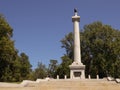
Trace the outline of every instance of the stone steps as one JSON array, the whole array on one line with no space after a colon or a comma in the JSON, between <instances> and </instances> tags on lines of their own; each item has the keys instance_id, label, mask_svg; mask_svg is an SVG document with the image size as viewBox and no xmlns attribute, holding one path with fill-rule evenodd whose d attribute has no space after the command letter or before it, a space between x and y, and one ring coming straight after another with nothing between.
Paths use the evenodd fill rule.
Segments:
<instances>
[{"instance_id":1,"label":"stone steps","mask_svg":"<svg viewBox=\"0 0 120 90\"><path fill-rule=\"evenodd\" d=\"M77 80L65 79L49 79L45 80L39 79L37 81L33 81L25 80L20 84L15 84L1 83L2 87L0 87L0 90L120 90L120 84L119 84L114 81L108 81L105 79L86 79L82 80L82 79Z\"/></svg>"},{"instance_id":2,"label":"stone steps","mask_svg":"<svg viewBox=\"0 0 120 90\"><path fill-rule=\"evenodd\" d=\"M94 86L95 88L99 87L104 88L108 88L109 86L109 89L112 85L112 87L117 86L119 85L117 84L113 81L110 81L110 82L106 80L50 80L46 82L40 82L38 85L39 88L42 88L42 90L79 90L79 88L84 88L81 90L85 90L83 89L88 90L90 89L88 88L93 88L91 89L89 90L93 90ZM84 89L87 88L89 89Z\"/></svg>"}]
</instances>

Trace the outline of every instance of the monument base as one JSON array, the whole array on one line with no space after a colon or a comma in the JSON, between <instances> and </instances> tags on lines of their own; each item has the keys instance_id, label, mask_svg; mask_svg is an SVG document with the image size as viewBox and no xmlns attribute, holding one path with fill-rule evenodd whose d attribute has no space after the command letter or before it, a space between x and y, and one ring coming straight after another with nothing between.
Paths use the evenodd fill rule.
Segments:
<instances>
[{"instance_id":1,"label":"monument base","mask_svg":"<svg viewBox=\"0 0 120 90\"><path fill-rule=\"evenodd\" d=\"M69 66L70 68L70 79L85 79L85 65L81 64L83 63L78 63L74 62Z\"/></svg>"}]
</instances>

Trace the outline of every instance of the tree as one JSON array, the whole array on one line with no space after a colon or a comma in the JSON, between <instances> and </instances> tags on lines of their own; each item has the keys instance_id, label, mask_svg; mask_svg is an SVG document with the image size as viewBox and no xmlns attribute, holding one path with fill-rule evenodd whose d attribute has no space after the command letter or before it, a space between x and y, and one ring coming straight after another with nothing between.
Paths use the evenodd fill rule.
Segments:
<instances>
[{"instance_id":1,"label":"tree","mask_svg":"<svg viewBox=\"0 0 120 90\"><path fill-rule=\"evenodd\" d=\"M16 49L14 47L14 42L15 41L11 40L12 34L13 29L12 29L5 19L1 14L0 16L0 72L1 70L0 75L0 81L11 81L12 79L13 74L12 71L14 68L14 62L16 58Z\"/></svg>"},{"instance_id":2,"label":"tree","mask_svg":"<svg viewBox=\"0 0 120 90\"><path fill-rule=\"evenodd\" d=\"M118 71L115 72L115 65L117 68L119 61L120 63L120 57L119 59L120 51L119 53L120 49L120 36L119 38L120 34L120 31L117 30L112 28L111 26L102 24L101 22L94 22L94 23L87 25L84 26L84 30L82 34L82 42L81 40L82 46L82 57L84 61L84 62L86 65L86 67L89 67L89 74L91 74L93 78L94 77L95 77L97 73L101 78L102 78L108 75L108 74L113 76L114 77L119 77L118 75L116 76L117 75L115 74L120 72Z\"/></svg>"},{"instance_id":3,"label":"tree","mask_svg":"<svg viewBox=\"0 0 120 90\"><path fill-rule=\"evenodd\" d=\"M68 35L64 35L66 36L60 41L62 44L62 46L60 47L65 48L66 52L61 58L62 62L58 67L56 72L57 74L55 75L59 75L60 78L64 78L64 77L66 74L69 79L70 75L70 71L69 66L72 62L73 60L73 34L71 31Z\"/></svg>"},{"instance_id":4,"label":"tree","mask_svg":"<svg viewBox=\"0 0 120 90\"><path fill-rule=\"evenodd\" d=\"M27 79L28 73L29 75L29 71L31 67L31 66L29 62L27 54L26 56L25 53L22 53L20 57L18 54L18 50L14 47L14 41L11 39L13 35L13 30L6 20L5 19L3 15L0 15L0 81L9 82L22 81L20 80ZM24 74L23 72L24 70Z\"/></svg>"},{"instance_id":5,"label":"tree","mask_svg":"<svg viewBox=\"0 0 120 90\"><path fill-rule=\"evenodd\" d=\"M56 71L58 66L57 63L58 63L57 60L50 60L50 63L48 69L48 76L54 78L56 77Z\"/></svg>"},{"instance_id":6,"label":"tree","mask_svg":"<svg viewBox=\"0 0 120 90\"><path fill-rule=\"evenodd\" d=\"M34 71L34 79L40 78L43 79L46 77L47 77L47 69L45 65L43 64L41 63L43 62L38 62L38 66Z\"/></svg>"},{"instance_id":7,"label":"tree","mask_svg":"<svg viewBox=\"0 0 120 90\"><path fill-rule=\"evenodd\" d=\"M22 80L27 79L29 79L29 76L31 71L31 67L32 67L29 61L29 60L28 56L24 53L21 53L20 56L20 61L21 67L20 68L21 78Z\"/></svg>"},{"instance_id":8,"label":"tree","mask_svg":"<svg viewBox=\"0 0 120 90\"><path fill-rule=\"evenodd\" d=\"M85 25L84 28L80 34L81 34L80 41L81 39L81 48L82 52L81 53L82 59L82 63L86 65L86 71L85 69L86 77L90 74L94 79L98 73L100 78L102 78L108 75L110 75L116 78L116 77L120 77L120 70L118 69L120 61L120 31L112 28L110 25L105 25L100 22L95 22L88 25ZM66 55L68 58L73 60L73 35L74 34L70 33L64 37L61 41L62 43L62 47L65 48L66 52L66 54L64 56ZM61 67L62 69L65 67ZM63 61L62 62L63 64Z\"/></svg>"},{"instance_id":9,"label":"tree","mask_svg":"<svg viewBox=\"0 0 120 90\"><path fill-rule=\"evenodd\" d=\"M62 58L61 56L62 62L58 67L56 73L57 76L58 74L60 78L64 78L65 74L69 79L70 75L70 71L69 66L72 62L72 58L71 60L67 55L64 55Z\"/></svg>"},{"instance_id":10,"label":"tree","mask_svg":"<svg viewBox=\"0 0 120 90\"><path fill-rule=\"evenodd\" d=\"M61 40L62 46L60 47L65 48L66 52L66 54L65 55L69 57L69 58L73 60L73 33L71 31L68 35L64 35L66 36Z\"/></svg>"}]
</instances>

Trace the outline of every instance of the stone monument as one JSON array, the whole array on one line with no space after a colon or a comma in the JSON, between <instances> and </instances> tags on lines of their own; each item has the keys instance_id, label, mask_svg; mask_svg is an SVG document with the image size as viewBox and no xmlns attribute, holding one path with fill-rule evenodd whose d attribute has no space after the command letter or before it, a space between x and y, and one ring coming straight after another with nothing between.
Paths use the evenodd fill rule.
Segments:
<instances>
[{"instance_id":1,"label":"stone monument","mask_svg":"<svg viewBox=\"0 0 120 90\"><path fill-rule=\"evenodd\" d=\"M85 65L82 64L81 59L81 55L80 40L80 36L79 32L80 34L79 29L80 16L78 16L78 12L77 9L74 9L74 16L72 16L73 27L74 31L74 59L73 63L69 66L70 68L70 78L73 79L85 79Z\"/></svg>"}]
</instances>

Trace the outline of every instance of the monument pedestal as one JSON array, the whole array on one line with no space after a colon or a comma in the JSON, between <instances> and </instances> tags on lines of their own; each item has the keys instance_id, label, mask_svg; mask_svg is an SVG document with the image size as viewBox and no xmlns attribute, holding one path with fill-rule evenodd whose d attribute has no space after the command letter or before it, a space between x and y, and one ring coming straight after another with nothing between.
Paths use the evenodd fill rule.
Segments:
<instances>
[{"instance_id":1,"label":"monument pedestal","mask_svg":"<svg viewBox=\"0 0 120 90\"><path fill-rule=\"evenodd\" d=\"M74 62L69 66L70 68L70 78L73 79L85 79L85 72L84 74L85 70L85 65L81 64L83 63L78 63Z\"/></svg>"}]
</instances>

